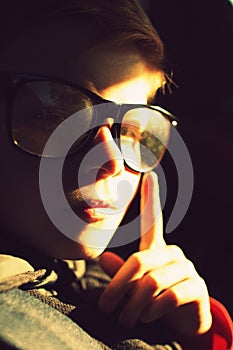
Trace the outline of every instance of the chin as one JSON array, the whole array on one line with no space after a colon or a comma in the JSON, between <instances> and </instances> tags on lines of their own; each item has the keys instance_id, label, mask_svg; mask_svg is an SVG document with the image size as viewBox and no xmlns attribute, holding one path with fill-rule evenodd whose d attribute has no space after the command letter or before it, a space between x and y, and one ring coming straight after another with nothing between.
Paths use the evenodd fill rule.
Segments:
<instances>
[{"instance_id":1,"label":"chin","mask_svg":"<svg viewBox=\"0 0 233 350\"><path fill-rule=\"evenodd\" d=\"M45 253L50 256L60 259L79 260L87 260L94 259L101 255L108 245L112 238L115 232L120 220L118 218L117 222L114 222L114 228L110 227L110 223L113 227L112 223L106 222L103 223L103 221L86 225L80 230L78 234L74 233L71 238L56 230L52 232L53 234L48 235L45 243L43 238L40 242Z\"/></svg>"},{"instance_id":2,"label":"chin","mask_svg":"<svg viewBox=\"0 0 233 350\"><path fill-rule=\"evenodd\" d=\"M82 258L80 259L86 260L90 260L94 259L98 257L104 252L105 248L97 248L99 249L92 247L82 247Z\"/></svg>"},{"instance_id":3,"label":"chin","mask_svg":"<svg viewBox=\"0 0 233 350\"><path fill-rule=\"evenodd\" d=\"M47 255L60 259L79 260L91 260L96 258L101 255L106 248L107 247L93 247L89 246L69 240L69 242L66 241L66 244L62 244L64 245L59 247L58 246L52 251L46 251Z\"/></svg>"}]
</instances>

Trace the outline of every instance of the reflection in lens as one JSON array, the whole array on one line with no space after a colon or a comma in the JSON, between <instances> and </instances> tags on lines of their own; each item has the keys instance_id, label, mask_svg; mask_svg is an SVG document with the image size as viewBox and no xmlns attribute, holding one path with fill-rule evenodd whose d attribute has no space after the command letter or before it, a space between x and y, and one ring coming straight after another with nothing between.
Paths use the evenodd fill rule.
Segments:
<instances>
[{"instance_id":1,"label":"reflection in lens","mask_svg":"<svg viewBox=\"0 0 233 350\"><path fill-rule=\"evenodd\" d=\"M79 90L75 89L70 86L59 83L47 81L31 81L20 85L17 89L12 106L12 127L12 136L15 144L27 152L39 155L42 155L44 147L49 138L57 127L66 119L78 111L83 110L83 114L75 121L73 129L68 131L75 134L77 131L89 129L93 119L93 114L92 103L89 97ZM54 157L60 156L60 147L57 143L51 151L51 153L45 156ZM76 148L86 140L87 136L86 134L77 141L75 147ZM60 135L60 144L63 145L63 135ZM64 138L67 136L64 133Z\"/></svg>"},{"instance_id":2,"label":"reflection in lens","mask_svg":"<svg viewBox=\"0 0 233 350\"><path fill-rule=\"evenodd\" d=\"M121 150L124 158L126 162L131 168L136 169L134 168L139 169L141 166L141 159L140 144L141 134L140 129L134 125L128 124L123 124L122 122L120 139L121 145Z\"/></svg>"},{"instance_id":3,"label":"reflection in lens","mask_svg":"<svg viewBox=\"0 0 233 350\"><path fill-rule=\"evenodd\" d=\"M161 159L165 151L169 136L170 128L170 123L166 117L161 113L155 110L141 107L132 109L126 112L123 118L120 134L121 150L127 164L133 169L139 171L150 171L156 166Z\"/></svg>"}]
</instances>

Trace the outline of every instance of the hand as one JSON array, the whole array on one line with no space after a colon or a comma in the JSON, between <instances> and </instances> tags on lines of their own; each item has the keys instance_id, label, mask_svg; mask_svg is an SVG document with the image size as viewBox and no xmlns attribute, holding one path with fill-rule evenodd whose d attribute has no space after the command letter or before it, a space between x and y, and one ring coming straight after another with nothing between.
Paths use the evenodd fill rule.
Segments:
<instances>
[{"instance_id":1,"label":"hand","mask_svg":"<svg viewBox=\"0 0 233 350\"><path fill-rule=\"evenodd\" d=\"M128 296L128 300L121 311L119 319L120 324L127 327L133 327L138 320L147 323L162 317L172 324L179 332L188 335L202 334L210 328L212 320L210 310L208 291L204 280L199 276L191 262L187 259L182 251L179 247L172 245L167 245L163 237L163 223L159 195L159 188L156 174L152 173L144 175L142 182L141 193L141 234L139 252L133 254L125 261L115 254L110 252L104 252L100 258L100 263L102 267L107 273L113 277L111 281L102 294L99 301L99 306L103 312L110 313L117 307L124 297Z\"/></svg>"}]
</instances>

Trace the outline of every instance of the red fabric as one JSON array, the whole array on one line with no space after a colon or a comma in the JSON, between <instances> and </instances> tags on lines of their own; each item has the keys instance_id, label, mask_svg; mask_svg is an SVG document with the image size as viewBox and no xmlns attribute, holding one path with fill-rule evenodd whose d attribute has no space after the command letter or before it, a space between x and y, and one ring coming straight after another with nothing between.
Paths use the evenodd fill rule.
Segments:
<instances>
[{"instance_id":1,"label":"red fabric","mask_svg":"<svg viewBox=\"0 0 233 350\"><path fill-rule=\"evenodd\" d=\"M211 331L213 340L212 350L232 350L233 348L233 324L229 314L223 305L215 299L211 298L210 300L211 304L211 309L213 320L213 324L210 331Z\"/></svg>"},{"instance_id":2,"label":"red fabric","mask_svg":"<svg viewBox=\"0 0 233 350\"><path fill-rule=\"evenodd\" d=\"M184 340L185 350L233 350L233 323L229 314L225 308L221 303L214 299L210 297L211 310L213 321L211 329L205 334L190 338Z\"/></svg>"}]
</instances>

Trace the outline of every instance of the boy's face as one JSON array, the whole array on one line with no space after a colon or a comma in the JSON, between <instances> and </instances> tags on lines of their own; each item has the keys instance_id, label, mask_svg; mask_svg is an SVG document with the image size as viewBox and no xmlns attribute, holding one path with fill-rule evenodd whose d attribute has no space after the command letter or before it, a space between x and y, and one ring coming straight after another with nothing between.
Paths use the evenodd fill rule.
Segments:
<instances>
[{"instance_id":1,"label":"boy's face","mask_svg":"<svg viewBox=\"0 0 233 350\"><path fill-rule=\"evenodd\" d=\"M42 203L39 185L39 176L40 158L23 152L12 143L7 132L7 109L6 88L0 83L0 161L1 165L0 200L1 209L0 218L4 230L8 230L21 237L23 241L28 241L40 250L49 255L61 258L81 259L92 258L100 254L106 247L125 214L138 189L140 178L140 174L126 167L119 149L112 137L111 130L112 120L106 117L106 123L100 127L94 138L88 141L88 147L68 159L65 163L63 174L63 186L65 195L69 203L81 219L70 239L53 225ZM0 61L0 70L56 77L84 86L97 93L106 99L120 103L139 103L146 104L148 99L160 85L160 74L154 73L147 68L137 53L132 51L125 52L116 50L112 48L103 48L82 54L80 50L85 41L78 44L77 35L81 31L77 24L64 21L57 22L50 23L33 30L13 44L4 53ZM102 155L106 156L109 161L103 165L97 157L89 157L89 161L80 167L81 161L85 155L97 146ZM95 202L95 208L83 208L83 198ZM77 185L77 168L81 178L86 179L80 189ZM54 210L61 216L64 209L59 206L60 203L54 203ZM93 171L97 174L95 180L89 180ZM88 34L85 30L82 34L88 41ZM122 197L118 198L119 193Z\"/></svg>"}]
</instances>

